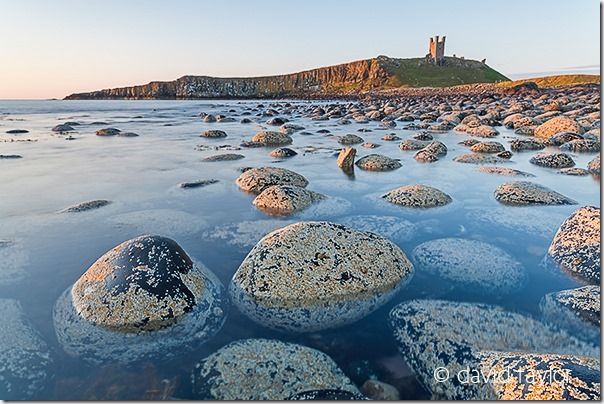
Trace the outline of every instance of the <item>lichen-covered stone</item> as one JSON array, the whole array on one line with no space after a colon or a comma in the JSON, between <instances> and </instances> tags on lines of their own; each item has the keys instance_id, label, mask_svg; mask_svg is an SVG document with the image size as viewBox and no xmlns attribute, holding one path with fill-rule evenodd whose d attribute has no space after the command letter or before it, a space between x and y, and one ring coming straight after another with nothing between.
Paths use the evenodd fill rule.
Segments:
<instances>
[{"instance_id":1,"label":"lichen-covered stone","mask_svg":"<svg viewBox=\"0 0 604 404\"><path fill-rule=\"evenodd\" d=\"M356 135L352 134L347 134L338 138L338 142L343 145L351 145L364 143L364 140L360 137Z\"/></svg>"},{"instance_id":2,"label":"lichen-covered stone","mask_svg":"<svg viewBox=\"0 0 604 404\"><path fill-rule=\"evenodd\" d=\"M583 139L583 136L579 134L571 132L559 132L549 138L546 142L551 145L556 146L561 146L561 145L574 140L578 140Z\"/></svg>"},{"instance_id":3,"label":"lichen-covered stone","mask_svg":"<svg viewBox=\"0 0 604 404\"><path fill-rule=\"evenodd\" d=\"M275 185L264 189L253 201L253 205L266 213L273 215L288 215L303 210L313 203L325 199L324 195L311 191L301 187L289 185Z\"/></svg>"},{"instance_id":4,"label":"lichen-covered stone","mask_svg":"<svg viewBox=\"0 0 604 404\"><path fill-rule=\"evenodd\" d=\"M595 157L589 162L587 167L589 172L593 174L599 175L601 171L600 159L600 155L598 155Z\"/></svg>"},{"instance_id":5,"label":"lichen-covered stone","mask_svg":"<svg viewBox=\"0 0 604 404\"><path fill-rule=\"evenodd\" d=\"M477 170L484 173L497 174L507 176L533 177L536 175L530 173L519 170L504 167L492 166L481 166L477 168Z\"/></svg>"},{"instance_id":6,"label":"lichen-covered stone","mask_svg":"<svg viewBox=\"0 0 604 404\"><path fill-rule=\"evenodd\" d=\"M447 149L446 145L439 141L432 141L425 147L417 152L414 157L416 160L426 162L432 162L436 161L441 157L447 155Z\"/></svg>"},{"instance_id":7,"label":"lichen-covered stone","mask_svg":"<svg viewBox=\"0 0 604 404\"><path fill-rule=\"evenodd\" d=\"M357 167L363 170L370 171L390 171L395 170L403 166L399 161L383 155L375 154L371 154L361 158L355 163Z\"/></svg>"},{"instance_id":8,"label":"lichen-covered stone","mask_svg":"<svg viewBox=\"0 0 604 404\"><path fill-rule=\"evenodd\" d=\"M490 126L486 125L471 126L464 124L460 124L453 129L458 132L462 132L472 136L490 138L497 136L499 133L496 129Z\"/></svg>"},{"instance_id":9,"label":"lichen-covered stone","mask_svg":"<svg viewBox=\"0 0 604 404\"><path fill-rule=\"evenodd\" d=\"M110 204L112 201L104 200L93 200L87 201L65 208L62 212L69 213L81 212L96 209Z\"/></svg>"},{"instance_id":10,"label":"lichen-covered stone","mask_svg":"<svg viewBox=\"0 0 604 404\"><path fill-rule=\"evenodd\" d=\"M292 138L288 135L283 133L271 131L262 131L253 136L252 141L266 146L279 146L291 144L293 142Z\"/></svg>"},{"instance_id":11,"label":"lichen-covered stone","mask_svg":"<svg viewBox=\"0 0 604 404\"><path fill-rule=\"evenodd\" d=\"M479 153L497 153L501 152L505 150L504 146L501 143L492 141L486 142L488 141L485 141L474 144L470 149L472 152Z\"/></svg>"},{"instance_id":12,"label":"lichen-covered stone","mask_svg":"<svg viewBox=\"0 0 604 404\"><path fill-rule=\"evenodd\" d=\"M197 345L203 343L217 332L223 324L227 309L222 284L201 264L195 264L174 240L159 236L141 236L122 243L99 258L58 300L53 315L58 339L68 353L80 356L85 360L97 363L106 360L126 363L159 354L165 355L164 350L176 351L183 342L195 337Z\"/></svg>"},{"instance_id":13,"label":"lichen-covered stone","mask_svg":"<svg viewBox=\"0 0 604 404\"><path fill-rule=\"evenodd\" d=\"M207 180L201 180L190 182L183 182L177 185L181 188L186 189L195 188L199 188L220 182L216 179L209 179Z\"/></svg>"},{"instance_id":14,"label":"lichen-covered stone","mask_svg":"<svg viewBox=\"0 0 604 404\"><path fill-rule=\"evenodd\" d=\"M292 185L305 188L308 184L308 181L302 175L286 169L277 167L262 167L258 168L253 168L245 171L236 179L236 183L242 190L258 194L268 187L275 185Z\"/></svg>"},{"instance_id":15,"label":"lichen-covered stone","mask_svg":"<svg viewBox=\"0 0 604 404\"><path fill-rule=\"evenodd\" d=\"M450 196L435 188L420 184L410 185L400 187L386 193L382 197L391 203L402 206L418 208L426 208L442 206L449 204L453 200Z\"/></svg>"},{"instance_id":16,"label":"lichen-covered stone","mask_svg":"<svg viewBox=\"0 0 604 404\"><path fill-rule=\"evenodd\" d=\"M573 176L585 176L590 174L588 170L580 168L574 167L566 167L568 168L563 168L558 171L561 174Z\"/></svg>"},{"instance_id":17,"label":"lichen-covered stone","mask_svg":"<svg viewBox=\"0 0 604 404\"><path fill-rule=\"evenodd\" d=\"M560 168L573 167L575 164L574 160L568 154L564 153L538 153L533 156L529 161L533 164L544 167L555 168Z\"/></svg>"},{"instance_id":18,"label":"lichen-covered stone","mask_svg":"<svg viewBox=\"0 0 604 404\"><path fill-rule=\"evenodd\" d=\"M204 359L195 367L192 377L195 399L213 400L285 400L298 394L313 390L342 390L354 395L360 395L358 390L329 356L317 350L296 344L266 339L248 339L233 342Z\"/></svg>"},{"instance_id":19,"label":"lichen-covered stone","mask_svg":"<svg viewBox=\"0 0 604 404\"><path fill-rule=\"evenodd\" d=\"M577 122L571 118L561 116L550 119L536 128L534 132L534 136L538 138L547 139L558 133L563 132L571 132L581 134L584 132L583 128Z\"/></svg>"},{"instance_id":20,"label":"lichen-covered stone","mask_svg":"<svg viewBox=\"0 0 604 404\"><path fill-rule=\"evenodd\" d=\"M532 150L540 150L544 149L547 145L547 143L541 140L537 139L515 139L510 142L510 146L511 150L515 151Z\"/></svg>"},{"instance_id":21,"label":"lichen-covered stone","mask_svg":"<svg viewBox=\"0 0 604 404\"><path fill-rule=\"evenodd\" d=\"M453 160L460 163L475 164L495 164L506 163L510 160L507 160L495 155L483 153L469 153L467 154L463 154L455 157Z\"/></svg>"},{"instance_id":22,"label":"lichen-covered stone","mask_svg":"<svg viewBox=\"0 0 604 404\"><path fill-rule=\"evenodd\" d=\"M429 141L418 140L412 139L407 139L400 143L399 148L402 150L407 151L420 150L427 146L431 142Z\"/></svg>"},{"instance_id":23,"label":"lichen-covered stone","mask_svg":"<svg viewBox=\"0 0 604 404\"><path fill-rule=\"evenodd\" d=\"M560 150L578 153L584 152L591 153L600 152L600 142L596 140L584 139L577 139L563 144L560 146Z\"/></svg>"},{"instance_id":24,"label":"lichen-covered stone","mask_svg":"<svg viewBox=\"0 0 604 404\"><path fill-rule=\"evenodd\" d=\"M558 353L563 354L598 356L598 348L523 315L507 311L500 307L475 303L465 303L436 300L413 300L398 305L390 312L389 321L402 355L415 372L418 378L431 393L433 399L477 399L489 397L490 388L482 383L461 383L457 377L460 371L468 369L479 369L482 351ZM446 368L449 377L442 381L434 375L440 368ZM442 371L436 376L443 377Z\"/></svg>"},{"instance_id":25,"label":"lichen-covered stone","mask_svg":"<svg viewBox=\"0 0 604 404\"><path fill-rule=\"evenodd\" d=\"M206 157L202 160L205 162L211 162L228 161L232 161L239 160L245 158L245 156L240 154L232 153L224 153L222 154L218 154Z\"/></svg>"},{"instance_id":26,"label":"lichen-covered stone","mask_svg":"<svg viewBox=\"0 0 604 404\"><path fill-rule=\"evenodd\" d=\"M601 235L600 230L600 209L592 206L580 208L564 221L558 230L548 250L549 257L566 272L590 284L599 284L601 267L600 254Z\"/></svg>"},{"instance_id":27,"label":"lichen-covered stone","mask_svg":"<svg viewBox=\"0 0 604 404\"><path fill-rule=\"evenodd\" d=\"M270 152L270 156L276 158L283 158L292 157L298 154L298 153L293 150L289 148L282 147L280 148L274 149L274 150Z\"/></svg>"},{"instance_id":28,"label":"lichen-covered stone","mask_svg":"<svg viewBox=\"0 0 604 404\"><path fill-rule=\"evenodd\" d=\"M419 245L414 249L412 254L414 264L419 273L424 272L442 278L448 282L452 282L463 288L474 291L479 290L484 292L511 293L518 291L523 285L526 279L525 271L522 265L503 250L493 245L481 241L456 238L445 238L428 241Z\"/></svg>"},{"instance_id":29,"label":"lichen-covered stone","mask_svg":"<svg viewBox=\"0 0 604 404\"><path fill-rule=\"evenodd\" d=\"M222 138L227 137L227 133L225 131L219 130L205 130L200 136L200 137L213 138Z\"/></svg>"},{"instance_id":30,"label":"lichen-covered stone","mask_svg":"<svg viewBox=\"0 0 604 404\"><path fill-rule=\"evenodd\" d=\"M52 129L53 132L57 132L61 133L70 131L74 131L74 129L72 126L64 124L61 124L54 126Z\"/></svg>"},{"instance_id":31,"label":"lichen-covered stone","mask_svg":"<svg viewBox=\"0 0 604 404\"><path fill-rule=\"evenodd\" d=\"M601 293L599 285L590 285L573 289L564 290L548 294L541 300L540 307L545 321L558 327L565 329L577 337L593 343L598 343L600 339L600 325L601 327L600 315Z\"/></svg>"},{"instance_id":32,"label":"lichen-covered stone","mask_svg":"<svg viewBox=\"0 0 604 404\"><path fill-rule=\"evenodd\" d=\"M96 135L99 136L113 136L117 135L121 132L119 129L113 128L104 128L96 131Z\"/></svg>"},{"instance_id":33,"label":"lichen-covered stone","mask_svg":"<svg viewBox=\"0 0 604 404\"><path fill-rule=\"evenodd\" d=\"M275 329L304 332L333 328L356 321L370 313L385 303L410 279L413 267L403 252L394 244L381 236L368 232L357 231L342 225L328 222L299 222L269 233L252 249L233 277L230 288L231 300L244 314L261 324Z\"/></svg>"},{"instance_id":34,"label":"lichen-covered stone","mask_svg":"<svg viewBox=\"0 0 604 404\"><path fill-rule=\"evenodd\" d=\"M479 370L484 375L495 375L486 384L484 393L475 399L490 400L531 400L550 401L573 400L601 400L600 369L599 359L569 355L562 355L531 353L481 352Z\"/></svg>"},{"instance_id":35,"label":"lichen-covered stone","mask_svg":"<svg viewBox=\"0 0 604 404\"><path fill-rule=\"evenodd\" d=\"M0 317L1 321L0 332L0 397L4 400L25 400L42 397L35 397L44 387L51 374L49 367L52 363L48 346L26 318L19 301L11 299L0 299Z\"/></svg>"},{"instance_id":36,"label":"lichen-covered stone","mask_svg":"<svg viewBox=\"0 0 604 404\"><path fill-rule=\"evenodd\" d=\"M517 181L502 184L496 188L494 194L497 201L507 205L567 205L576 204L577 202L561 194L546 187L527 181Z\"/></svg>"},{"instance_id":37,"label":"lichen-covered stone","mask_svg":"<svg viewBox=\"0 0 604 404\"><path fill-rule=\"evenodd\" d=\"M300 393L295 394L287 398L287 400L300 401L304 400L305 401L311 400L314 401L342 401L365 400L368 398L359 393L353 393L349 391L345 390L337 389L323 389L321 390L313 390L307 391Z\"/></svg>"},{"instance_id":38,"label":"lichen-covered stone","mask_svg":"<svg viewBox=\"0 0 604 404\"><path fill-rule=\"evenodd\" d=\"M351 147L346 147L341 149L338 155L337 162L338 167L339 167L346 172L352 172L354 169L354 160L356 153L356 149Z\"/></svg>"}]
</instances>

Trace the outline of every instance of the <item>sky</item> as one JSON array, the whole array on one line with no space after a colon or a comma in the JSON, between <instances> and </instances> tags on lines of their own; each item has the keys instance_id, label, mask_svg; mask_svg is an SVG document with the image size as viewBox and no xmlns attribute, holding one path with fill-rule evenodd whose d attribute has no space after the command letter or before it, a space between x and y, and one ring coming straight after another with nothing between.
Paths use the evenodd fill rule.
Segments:
<instances>
[{"instance_id":1,"label":"sky","mask_svg":"<svg viewBox=\"0 0 604 404\"><path fill-rule=\"evenodd\" d=\"M475 59L487 58L487 64L511 78L518 78L557 73L598 73L600 57L600 0L230 0L0 0L0 99L32 99L61 98L71 93L146 83L155 80L172 80L185 75L236 76L240 77L287 73L383 55L394 57L421 57L427 53L429 36L447 35L445 54Z\"/></svg>"}]
</instances>

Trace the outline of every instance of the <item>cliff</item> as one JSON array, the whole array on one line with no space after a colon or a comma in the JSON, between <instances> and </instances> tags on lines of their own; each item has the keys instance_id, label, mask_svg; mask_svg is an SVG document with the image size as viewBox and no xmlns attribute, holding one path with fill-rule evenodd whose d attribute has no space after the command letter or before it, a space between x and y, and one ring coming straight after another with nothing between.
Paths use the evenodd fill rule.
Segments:
<instances>
[{"instance_id":1,"label":"cliff","mask_svg":"<svg viewBox=\"0 0 604 404\"><path fill-rule=\"evenodd\" d=\"M239 78L223 78L203 76L184 76L174 81L162 82L158 81L136 86L102 90L85 93L70 94L66 99L197 99L220 98L307 98L351 95L369 91L406 87L434 86L439 87L462 84L508 80L507 78L481 62L456 58L446 58L445 66L434 66L422 58L412 59L397 59L380 56L375 58L326 67L290 74L274 76Z\"/></svg>"}]
</instances>

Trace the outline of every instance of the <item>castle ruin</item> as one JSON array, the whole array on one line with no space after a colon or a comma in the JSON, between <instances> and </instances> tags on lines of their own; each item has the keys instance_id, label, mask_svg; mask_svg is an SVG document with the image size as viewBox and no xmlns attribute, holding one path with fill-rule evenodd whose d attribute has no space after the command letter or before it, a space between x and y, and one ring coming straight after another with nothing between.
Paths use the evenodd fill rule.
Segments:
<instances>
[{"instance_id":1,"label":"castle ruin","mask_svg":"<svg viewBox=\"0 0 604 404\"><path fill-rule=\"evenodd\" d=\"M430 38L429 45L429 53L425 56L430 62L436 65L444 65L444 56L445 42L446 36L444 36L440 40L438 35Z\"/></svg>"}]
</instances>

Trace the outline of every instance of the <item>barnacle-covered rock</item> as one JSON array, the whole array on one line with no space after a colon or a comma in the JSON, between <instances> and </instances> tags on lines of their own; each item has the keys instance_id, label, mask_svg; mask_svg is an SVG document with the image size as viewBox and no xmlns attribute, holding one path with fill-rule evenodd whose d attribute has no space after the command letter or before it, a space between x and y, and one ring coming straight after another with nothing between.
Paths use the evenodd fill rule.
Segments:
<instances>
[{"instance_id":1,"label":"barnacle-covered rock","mask_svg":"<svg viewBox=\"0 0 604 404\"><path fill-rule=\"evenodd\" d=\"M597 343L600 338L600 313L601 293L599 285L591 285L572 289L564 290L548 294L542 299L540 306L545 321L552 324L565 329L579 338L584 339L593 343Z\"/></svg>"},{"instance_id":2,"label":"barnacle-covered rock","mask_svg":"<svg viewBox=\"0 0 604 404\"><path fill-rule=\"evenodd\" d=\"M301 187L290 185L275 185L264 189L253 201L253 205L257 208L271 215L288 215L303 210L313 203L325 199L324 195L311 191Z\"/></svg>"},{"instance_id":3,"label":"barnacle-covered rock","mask_svg":"<svg viewBox=\"0 0 604 404\"><path fill-rule=\"evenodd\" d=\"M190 345L190 340L194 338L197 345L203 343L220 329L224 321L227 309L223 287L213 274L199 263L195 263L175 241L161 236L141 236L122 243L99 258L58 300L53 313L55 328L59 341L67 352L91 362L114 361L126 363L160 354L171 356L181 347Z\"/></svg>"},{"instance_id":4,"label":"barnacle-covered rock","mask_svg":"<svg viewBox=\"0 0 604 404\"><path fill-rule=\"evenodd\" d=\"M497 201L507 205L565 205L576 204L575 201L561 194L546 187L527 181L517 181L502 184L496 188L494 194Z\"/></svg>"},{"instance_id":5,"label":"barnacle-covered rock","mask_svg":"<svg viewBox=\"0 0 604 404\"><path fill-rule=\"evenodd\" d=\"M308 184L308 181L302 175L286 169L277 167L262 167L258 168L253 168L245 171L236 179L236 183L242 190L258 194L268 187L275 185L292 185L305 188Z\"/></svg>"},{"instance_id":6,"label":"barnacle-covered rock","mask_svg":"<svg viewBox=\"0 0 604 404\"><path fill-rule=\"evenodd\" d=\"M601 235L600 230L600 209L592 206L587 206L577 210L561 224L548 250L548 256L563 270L586 283L599 284L601 267L600 254Z\"/></svg>"},{"instance_id":7,"label":"barnacle-covered rock","mask_svg":"<svg viewBox=\"0 0 604 404\"><path fill-rule=\"evenodd\" d=\"M457 376L463 371L480 369L482 357L481 353L485 351L553 353L587 356L598 356L598 348L526 316L508 311L496 306L473 303L465 303L435 300L413 300L398 305L390 312L389 321L401 354L414 370L418 378L431 393L435 399L482 399L493 396L491 387L484 383L462 383Z\"/></svg>"},{"instance_id":8,"label":"barnacle-covered rock","mask_svg":"<svg viewBox=\"0 0 604 404\"><path fill-rule=\"evenodd\" d=\"M425 272L431 275L437 276L462 288L467 288L472 291L477 290L485 292L510 293L518 291L523 285L526 279L525 271L522 265L503 250L493 245L481 241L456 238L444 238L425 242L417 246L412 253L414 264L418 273Z\"/></svg>"},{"instance_id":9,"label":"barnacle-covered rock","mask_svg":"<svg viewBox=\"0 0 604 404\"><path fill-rule=\"evenodd\" d=\"M442 206L449 204L453 200L450 196L443 192L435 188L421 184L404 186L403 186L390 191L381 197L391 203L402 206L418 208L426 208Z\"/></svg>"},{"instance_id":10,"label":"barnacle-covered rock","mask_svg":"<svg viewBox=\"0 0 604 404\"><path fill-rule=\"evenodd\" d=\"M248 339L233 342L202 360L195 368L192 376L195 399L214 400L284 400L305 392L317 390L335 390L346 392L351 396L360 396L359 391L331 358L320 351L300 345L267 339Z\"/></svg>"},{"instance_id":11,"label":"barnacle-covered rock","mask_svg":"<svg viewBox=\"0 0 604 404\"><path fill-rule=\"evenodd\" d=\"M399 161L383 155L374 154L370 154L361 158L355 163L357 167L363 170L372 171L390 171L395 170L403 166Z\"/></svg>"},{"instance_id":12,"label":"barnacle-covered rock","mask_svg":"<svg viewBox=\"0 0 604 404\"><path fill-rule=\"evenodd\" d=\"M19 302L12 299L0 299L0 318L2 322L0 329L0 397L4 400L24 400L31 399L45 387L45 383L49 377L49 367L52 363L48 346L26 318Z\"/></svg>"},{"instance_id":13,"label":"barnacle-covered rock","mask_svg":"<svg viewBox=\"0 0 604 404\"><path fill-rule=\"evenodd\" d=\"M343 225L326 222L299 222L274 231L262 238L250 252L233 277L230 287L231 300L241 311L256 322L275 329L304 332L333 328L356 321L370 313L388 301L411 277L413 267L402 250L393 243L379 235L354 230Z\"/></svg>"},{"instance_id":14,"label":"barnacle-covered rock","mask_svg":"<svg viewBox=\"0 0 604 404\"><path fill-rule=\"evenodd\" d=\"M511 150L515 151L532 150L542 150L547 146L547 142L537 139L516 139L509 141Z\"/></svg>"}]
</instances>

